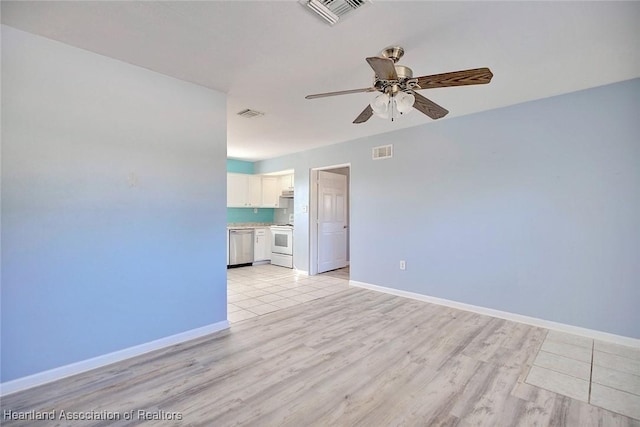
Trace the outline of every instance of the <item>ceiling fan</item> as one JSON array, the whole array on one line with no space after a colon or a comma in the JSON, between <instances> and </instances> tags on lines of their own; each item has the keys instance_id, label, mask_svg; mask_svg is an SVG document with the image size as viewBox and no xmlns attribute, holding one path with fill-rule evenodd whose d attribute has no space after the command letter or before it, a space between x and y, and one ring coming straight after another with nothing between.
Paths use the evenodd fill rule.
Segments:
<instances>
[{"instance_id":1,"label":"ceiling fan","mask_svg":"<svg viewBox=\"0 0 640 427\"><path fill-rule=\"evenodd\" d=\"M375 73L374 81L372 87L308 95L305 99L313 99L332 96L365 92L381 92L360 114L352 123L356 124L365 122L375 114L381 117L393 120L402 114L410 111L414 108L435 120L444 117L449 111L416 92L418 90L442 87L472 85L489 83L494 75L488 68L480 68L430 75L414 78L412 70L408 67L396 63L404 54L404 48L397 46L392 46L384 49L379 57L367 57L367 61Z\"/></svg>"}]
</instances>

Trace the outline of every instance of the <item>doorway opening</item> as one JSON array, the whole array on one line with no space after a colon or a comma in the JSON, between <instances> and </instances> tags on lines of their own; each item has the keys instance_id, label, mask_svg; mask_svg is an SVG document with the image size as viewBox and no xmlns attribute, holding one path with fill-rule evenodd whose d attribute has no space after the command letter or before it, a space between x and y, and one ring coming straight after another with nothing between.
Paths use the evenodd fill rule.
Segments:
<instances>
[{"instance_id":1,"label":"doorway opening","mask_svg":"<svg viewBox=\"0 0 640 427\"><path fill-rule=\"evenodd\" d=\"M310 169L310 192L309 196L310 212L310 227L309 274L314 275L329 272L345 277L349 275L350 259L350 214L350 163L325 167Z\"/></svg>"}]
</instances>

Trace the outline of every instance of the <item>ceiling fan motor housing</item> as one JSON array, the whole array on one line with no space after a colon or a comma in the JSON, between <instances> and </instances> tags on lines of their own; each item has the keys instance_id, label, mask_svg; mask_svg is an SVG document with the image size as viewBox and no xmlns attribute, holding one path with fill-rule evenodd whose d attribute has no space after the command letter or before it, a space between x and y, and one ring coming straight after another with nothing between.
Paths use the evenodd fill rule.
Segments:
<instances>
[{"instance_id":1,"label":"ceiling fan motor housing","mask_svg":"<svg viewBox=\"0 0 640 427\"><path fill-rule=\"evenodd\" d=\"M413 74L412 69L404 65L394 64L397 76L397 79L391 80L379 79L376 75L374 82L374 87L379 91L390 94L394 94L400 91L405 91L417 88L417 79L413 79Z\"/></svg>"},{"instance_id":2,"label":"ceiling fan motor housing","mask_svg":"<svg viewBox=\"0 0 640 427\"><path fill-rule=\"evenodd\" d=\"M398 64L394 65L396 72L398 76L398 80L409 79L413 77L413 73L411 69L411 68L401 65L396 65Z\"/></svg>"}]
</instances>

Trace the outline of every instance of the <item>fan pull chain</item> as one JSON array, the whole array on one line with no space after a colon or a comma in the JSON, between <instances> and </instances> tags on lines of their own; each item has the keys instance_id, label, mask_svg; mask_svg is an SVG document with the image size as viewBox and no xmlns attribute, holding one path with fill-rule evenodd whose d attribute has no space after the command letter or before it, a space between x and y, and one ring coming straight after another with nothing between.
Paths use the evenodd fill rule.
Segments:
<instances>
[{"instance_id":1,"label":"fan pull chain","mask_svg":"<svg viewBox=\"0 0 640 427\"><path fill-rule=\"evenodd\" d=\"M390 114L392 123L394 120L394 114L393 110L394 104L394 98L393 94L390 98L390 105L391 109Z\"/></svg>"}]
</instances>

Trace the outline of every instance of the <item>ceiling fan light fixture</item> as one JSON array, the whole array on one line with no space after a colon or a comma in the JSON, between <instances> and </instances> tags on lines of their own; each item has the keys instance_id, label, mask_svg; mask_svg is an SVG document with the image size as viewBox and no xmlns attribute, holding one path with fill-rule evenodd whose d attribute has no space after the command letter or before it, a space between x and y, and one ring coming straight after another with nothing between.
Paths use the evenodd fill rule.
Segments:
<instances>
[{"instance_id":1,"label":"ceiling fan light fixture","mask_svg":"<svg viewBox=\"0 0 640 427\"><path fill-rule=\"evenodd\" d=\"M383 116L388 117L388 113L390 105L390 97L387 93L382 93L374 98L371 102L370 105L374 113L379 116Z\"/></svg>"},{"instance_id":2,"label":"ceiling fan light fixture","mask_svg":"<svg viewBox=\"0 0 640 427\"><path fill-rule=\"evenodd\" d=\"M413 110L413 105L415 101L415 97L411 94L403 92L398 92L395 94L381 93L371 101L370 106L376 116L385 119L391 118L392 121L400 117L401 114L407 113Z\"/></svg>"},{"instance_id":3,"label":"ceiling fan light fixture","mask_svg":"<svg viewBox=\"0 0 640 427\"><path fill-rule=\"evenodd\" d=\"M412 94L404 92L398 92L394 98L396 103L396 107L399 113L407 113L413 110L413 106L415 102L415 98Z\"/></svg>"}]
</instances>

